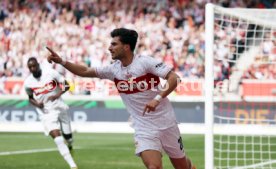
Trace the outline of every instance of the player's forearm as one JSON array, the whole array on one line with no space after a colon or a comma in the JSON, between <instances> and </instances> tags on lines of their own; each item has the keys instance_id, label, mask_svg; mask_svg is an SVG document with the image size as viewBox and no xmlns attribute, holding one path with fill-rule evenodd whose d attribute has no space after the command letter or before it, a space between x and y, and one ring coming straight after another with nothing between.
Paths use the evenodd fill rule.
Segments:
<instances>
[{"instance_id":1,"label":"player's forearm","mask_svg":"<svg viewBox=\"0 0 276 169\"><path fill-rule=\"evenodd\" d=\"M39 108L43 108L42 105L35 100L33 99L29 99L29 102L34 106Z\"/></svg>"},{"instance_id":2,"label":"player's forearm","mask_svg":"<svg viewBox=\"0 0 276 169\"><path fill-rule=\"evenodd\" d=\"M159 95L163 98L164 98L169 95L172 91L174 91L177 86L178 82L179 76L173 72L170 72L169 77L168 75L167 81L164 87L164 90L161 91Z\"/></svg>"},{"instance_id":3,"label":"player's forearm","mask_svg":"<svg viewBox=\"0 0 276 169\"><path fill-rule=\"evenodd\" d=\"M65 68L74 74L82 77L86 77L90 76L88 74L89 68L83 65L81 65L73 63L67 61L66 64L63 65Z\"/></svg>"}]
</instances>

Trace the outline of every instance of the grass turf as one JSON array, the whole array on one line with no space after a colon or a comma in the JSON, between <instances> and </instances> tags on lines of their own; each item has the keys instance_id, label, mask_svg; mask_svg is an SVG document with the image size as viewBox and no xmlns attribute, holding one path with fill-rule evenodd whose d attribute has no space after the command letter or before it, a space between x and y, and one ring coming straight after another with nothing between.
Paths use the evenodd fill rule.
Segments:
<instances>
[{"instance_id":1,"label":"grass turf","mask_svg":"<svg viewBox=\"0 0 276 169\"><path fill-rule=\"evenodd\" d=\"M92 133L77 133L73 135L75 140L74 145L75 148L73 154L75 160L78 165L79 169L140 169L145 168L140 158L136 157L134 154L133 134L110 134L104 133L100 134ZM43 135L42 133L0 133L0 169L69 169L69 167L60 155L52 139ZM197 169L204 169L204 139L203 135L183 135L184 148L187 154L197 166ZM163 165L164 169L171 169L173 168L170 163L168 158L165 154L163 157ZM26 150L37 150L38 152L27 153ZM47 149L54 149L53 151L39 152ZM3 152L9 152L12 154L4 155Z\"/></svg>"}]
</instances>

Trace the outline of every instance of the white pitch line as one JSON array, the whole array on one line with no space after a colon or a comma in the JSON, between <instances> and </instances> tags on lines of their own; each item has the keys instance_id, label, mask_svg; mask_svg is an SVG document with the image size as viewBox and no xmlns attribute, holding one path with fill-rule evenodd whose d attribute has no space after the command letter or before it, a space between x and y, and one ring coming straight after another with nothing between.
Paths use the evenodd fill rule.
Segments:
<instances>
[{"instance_id":1,"label":"white pitch line","mask_svg":"<svg viewBox=\"0 0 276 169\"><path fill-rule=\"evenodd\" d=\"M12 151L4 152L0 152L0 156L14 155L21 154L27 154L36 153L47 152L58 151L57 148L48 148L44 149L32 149L28 150ZM113 147L86 147L86 149L103 150L113 150L128 151L133 150L133 148L129 148L125 147L121 148ZM188 149L186 150L191 151L195 152L194 151L198 152L200 150L198 149ZM85 147L74 147L74 149L82 149Z\"/></svg>"},{"instance_id":2,"label":"white pitch line","mask_svg":"<svg viewBox=\"0 0 276 169\"><path fill-rule=\"evenodd\" d=\"M0 152L0 156L14 155L19 154L27 154L36 153L47 152L58 151L57 148L48 148L44 149L32 149L28 150L12 151L4 152ZM73 148L76 149L81 149L79 148Z\"/></svg>"},{"instance_id":3,"label":"white pitch line","mask_svg":"<svg viewBox=\"0 0 276 169\"><path fill-rule=\"evenodd\" d=\"M258 167L272 164L276 163L276 160L271 160L273 161L268 161L259 163L246 166L238 167L232 168L235 169L245 169L254 168Z\"/></svg>"},{"instance_id":4,"label":"white pitch line","mask_svg":"<svg viewBox=\"0 0 276 169\"><path fill-rule=\"evenodd\" d=\"M0 156L12 155L17 154L26 154L35 153L46 152L57 151L57 148L50 148L46 149L34 149L28 150L14 151L4 152L0 152Z\"/></svg>"}]
</instances>

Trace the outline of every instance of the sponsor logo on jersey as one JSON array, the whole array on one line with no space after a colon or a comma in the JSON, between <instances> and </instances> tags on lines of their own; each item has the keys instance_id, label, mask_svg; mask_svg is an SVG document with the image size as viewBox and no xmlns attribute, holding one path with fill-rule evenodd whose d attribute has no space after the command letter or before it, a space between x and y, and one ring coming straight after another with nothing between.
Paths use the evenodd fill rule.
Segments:
<instances>
[{"instance_id":1,"label":"sponsor logo on jersey","mask_svg":"<svg viewBox=\"0 0 276 169\"><path fill-rule=\"evenodd\" d=\"M158 68L163 66L164 65L161 61L161 63L158 63L156 66L155 64L155 68Z\"/></svg>"},{"instance_id":2,"label":"sponsor logo on jersey","mask_svg":"<svg viewBox=\"0 0 276 169\"><path fill-rule=\"evenodd\" d=\"M46 94L56 89L57 85L57 82L54 80L53 80L50 82L45 84L44 86L40 87L31 88L34 94L38 96L38 95L42 94Z\"/></svg>"},{"instance_id":3,"label":"sponsor logo on jersey","mask_svg":"<svg viewBox=\"0 0 276 169\"><path fill-rule=\"evenodd\" d=\"M120 80L115 78L114 81L117 89L119 93L131 94L141 92L152 89L160 83L160 80L158 76L148 73L148 74L138 77L134 78L134 77L127 80Z\"/></svg>"}]
</instances>

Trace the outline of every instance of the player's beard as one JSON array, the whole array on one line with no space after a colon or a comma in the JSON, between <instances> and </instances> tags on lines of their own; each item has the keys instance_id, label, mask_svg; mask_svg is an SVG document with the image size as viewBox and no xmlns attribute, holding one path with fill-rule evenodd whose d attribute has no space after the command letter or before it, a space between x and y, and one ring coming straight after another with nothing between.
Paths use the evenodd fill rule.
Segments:
<instances>
[{"instance_id":1,"label":"player's beard","mask_svg":"<svg viewBox=\"0 0 276 169\"><path fill-rule=\"evenodd\" d=\"M39 71L33 73L33 75L35 78L39 78L40 77L42 73L41 69L37 70Z\"/></svg>"},{"instance_id":2,"label":"player's beard","mask_svg":"<svg viewBox=\"0 0 276 169\"><path fill-rule=\"evenodd\" d=\"M113 55L112 58L113 60L117 60L121 57L117 55Z\"/></svg>"},{"instance_id":3,"label":"player's beard","mask_svg":"<svg viewBox=\"0 0 276 169\"><path fill-rule=\"evenodd\" d=\"M113 55L112 58L114 60L121 60L123 58L123 54L121 53L117 53Z\"/></svg>"}]
</instances>

